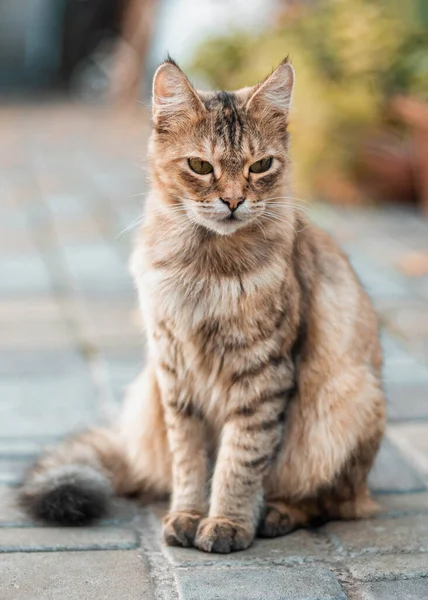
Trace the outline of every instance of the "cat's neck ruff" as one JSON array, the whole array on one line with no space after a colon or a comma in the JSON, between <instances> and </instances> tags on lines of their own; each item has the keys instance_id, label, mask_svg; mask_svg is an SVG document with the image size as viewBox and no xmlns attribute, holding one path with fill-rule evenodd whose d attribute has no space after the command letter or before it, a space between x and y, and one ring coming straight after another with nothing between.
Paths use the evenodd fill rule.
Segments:
<instances>
[{"instance_id":1,"label":"cat's neck ruff","mask_svg":"<svg viewBox=\"0 0 428 600\"><path fill-rule=\"evenodd\" d=\"M200 271L208 270L214 273L231 276L244 274L250 270L261 268L269 263L280 249L286 255L291 252L296 232L296 215L290 208L283 212L281 220L263 219L257 222L253 222L229 235L221 235L211 231L193 222L179 205L163 203L154 193L148 199L146 209L146 218L141 230L141 241L148 262L152 268L185 269Z\"/></svg>"}]
</instances>

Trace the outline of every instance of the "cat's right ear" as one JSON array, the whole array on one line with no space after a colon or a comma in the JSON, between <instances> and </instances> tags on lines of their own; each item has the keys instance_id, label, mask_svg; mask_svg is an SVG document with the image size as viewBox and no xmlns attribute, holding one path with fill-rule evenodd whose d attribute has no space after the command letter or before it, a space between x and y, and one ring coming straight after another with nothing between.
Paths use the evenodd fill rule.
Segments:
<instances>
[{"instance_id":1,"label":"cat's right ear","mask_svg":"<svg viewBox=\"0 0 428 600\"><path fill-rule=\"evenodd\" d=\"M153 86L153 118L155 125L159 124L165 119L169 120L173 123L178 123L198 113L202 113L206 111L201 99L185 75L174 61L169 59L161 64L154 75Z\"/></svg>"},{"instance_id":2,"label":"cat's right ear","mask_svg":"<svg viewBox=\"0 0 428 600\"><path fill-rule=\"evenodd\" d=\"M247 110L255 110L269 117L272 113L281 114L287 116L291 106L291 101L295 75L293 68L286 58L265 80L264 82L255 87L254 91L247 103Z\"/></svg>"}]
</instances>

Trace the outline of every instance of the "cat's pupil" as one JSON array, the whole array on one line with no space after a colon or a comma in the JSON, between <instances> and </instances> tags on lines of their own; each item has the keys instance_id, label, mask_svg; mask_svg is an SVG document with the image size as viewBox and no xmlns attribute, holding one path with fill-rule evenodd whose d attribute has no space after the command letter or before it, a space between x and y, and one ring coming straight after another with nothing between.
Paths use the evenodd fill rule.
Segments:
<instances>
[{"instance_id":1,"label":"cat's pupil","mask_svg":"<svg viewBox=\"0 0 428 600\"><path fill-rule=\"evenodd\" d=\"M205 175L213 172L213 166L208 162L198 158L191 158L188 160L189 168L196 173L201 175Z\"/></svg>"},{"instance_id":2,"label":"cat's pupil","mask_svg":"<svg viewBox=\"0 0 428 600\"><path fill-rule=\"evenodd\" d=\"M272 163L272 159L271 157L267 157L267 158L262 159L252 164L249 169L251 173L257 173L255 174L266 172L270 167Z\"/></svg>"}]
</instances>

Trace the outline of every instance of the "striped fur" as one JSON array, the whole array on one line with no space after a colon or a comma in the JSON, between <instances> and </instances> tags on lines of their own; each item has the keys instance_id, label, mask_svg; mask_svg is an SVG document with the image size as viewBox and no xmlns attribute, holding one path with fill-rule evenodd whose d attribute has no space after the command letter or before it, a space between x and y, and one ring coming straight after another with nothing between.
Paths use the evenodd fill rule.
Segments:
<instances>
[{"instance_id":1,"label":"striped fur","mask_svg":"<svg viewBox=\"0 0 428 600\"><path fill-rule=\"evenodd\" d=\"M171 508L163 524L166 544L197 547L204 551L227 552L248 548L256 534L272 537L316 521L332 518L360 518L374 510L365 482L383 434L385 416L384 399L380 383L382 359L374 311L348 262L327 235L307 222L300 209L287 199L289 172L287 121L293 78L292 68L285 62L261 85L231 93L197 93L174 62L168 61L159 68L154 82L154 127L149 149L152 187L132 263L148 342L149 358L145 371L132 386L119 423L112 430L90 432L47 455L32 469L21 493L26 505L37 516L70 523L72 510L83 512L75 523L94 516L86 506L89 469L97 471L102 479L92 481L92 494L101 513L99 496L112 488L118 494L138 493L171 494ZM201 176L190 170L187 159L195 156L213 164L213 173ZM46 510L46 496L61 489L68 503L56 511ZM274 158L266 173L252 174L248 166L267 156ZM223 200L246 199L232 214ZM76 502L69 498L74 481Z\"/></svg>"}]
</instances>

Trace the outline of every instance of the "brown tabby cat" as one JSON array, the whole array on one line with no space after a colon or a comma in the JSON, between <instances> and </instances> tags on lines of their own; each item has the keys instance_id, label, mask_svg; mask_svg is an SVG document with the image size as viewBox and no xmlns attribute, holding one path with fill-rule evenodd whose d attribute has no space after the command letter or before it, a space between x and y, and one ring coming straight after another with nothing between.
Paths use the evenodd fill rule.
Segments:
<instances>
[{"instance_id":1,"label":"brown tabby cat","mask_svg":"<svg viewBox=\"0 0 428 600\"><path fill-rule=\"evenodd\" d=\"M279 536L315 521L361 518L375 509L365 482L384 430L385 404L380 382L382 359L375 314L367 297L345 257L325 233L312 226L288 199L289 164L287 124L294 77L293 68L285 61L261 84L232 93L196 92L178 66L169 59L159 67L154 79L153 128L149 149L152 187L132 264L148 339L149 357L147 368L131 388L120 422L113 428L90 431L69 441L41 459L29 474L21 496L33 516L65 524L85 523L104 514L111 494L171 493L171 506L163 526L164 541L169 545L194 546L204 551L225 553L249 547L257 533L266 537Z\"/></svg>"}]
</instances>

